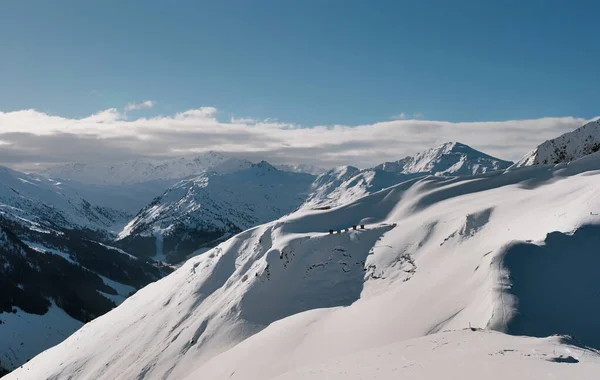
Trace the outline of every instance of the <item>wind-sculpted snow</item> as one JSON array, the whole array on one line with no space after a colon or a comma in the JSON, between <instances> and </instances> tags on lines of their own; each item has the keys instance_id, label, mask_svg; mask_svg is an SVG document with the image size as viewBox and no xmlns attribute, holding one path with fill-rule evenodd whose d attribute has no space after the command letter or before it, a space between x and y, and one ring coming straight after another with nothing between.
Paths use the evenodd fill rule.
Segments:
<instances>
[{"instance_id":1,"label":"wind-sculpted snow","mask_svg":"<svg viewBox=\"0 0 600 380\"><path fill-rule=\"evenodd\" d=\"M551 373L559 378L592 378L600 369L597 353L573 346L577 340L594 347L599 339L594 320L597 310L594 269L597 265L597 227L600 223L600 156L594 154L568 164L535 167L456 178L430 176L411 179L339 207L317 210L303 209L269 223L242 232L201 255L188 260L179 270L137 292L113 311L89 323L64 342L36 357L6 378L181 379L242 379L339 377L347 368L348 376L359 374L369 377L363 366L380 361L388 377L438 378L447 372L467 379L534 378ZM472 331L467 328L491 328L513 334L539 336L571 333L575 339L509 337L499 333Z\"/></svg>"},{"instance_id":2,"label":"wind-sculpted snow","mask_svg":"<svg viewBox=\"0 0 600 380\"><path fill-rule=\"evenodd\" d=\"M516 314L496 316L493 320L505 319L503 328L511 334L542 337L554 334L574 335L583 344L600 350L600 325L597 320L600 310L598 299L600 292L600 283L597 279L597 269L600 265L600 220L598 223L581 226L572 233L552 232L548 234L541 245L524 242L510 244L499 257L498 264L506 274L503 280L504 303L511 305ZM499 309L497 313L501 314L504 310Z\"/></svg>"}]
</instances>

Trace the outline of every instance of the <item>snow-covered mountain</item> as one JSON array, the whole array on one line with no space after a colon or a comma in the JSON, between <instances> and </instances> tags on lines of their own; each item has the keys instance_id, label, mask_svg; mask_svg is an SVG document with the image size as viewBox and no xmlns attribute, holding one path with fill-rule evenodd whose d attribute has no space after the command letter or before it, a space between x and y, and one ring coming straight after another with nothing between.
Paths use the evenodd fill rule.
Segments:
<instances>
[{"instance_id":1,"label":"snow-covered mountain","mask_svg":"<svg viewBox=\"0 0 600 380\"><path fill-rule=\"evenodd\" d=\"M0 368L13 369L43 350L60 342L86 322L110 310L136 290L172 271L170 268L140 260L125 251L110 245L112 231L119 231L131 217L131 213L115 208L99 206L82 197L78 189L61 182L0 167Z\"/></svg>"},{"instance_id":2,"label":"snow-covered mountain","mask_svg":"<svg viewBox=\"0 0 600 380\"><path fill-rule=\"evenodd\" d=\"M600 152L567 164L523 168L464 177L431 176L414 178L336 208L325 210L301 210L277 220L242 232L204 254L191 259L171 275L139 291L114 310L87 324L58 346L49 349L8 375L6 379L75 378L112 379L197 379L414 378L508 379L553 378L592 379L600 372L598 303L593 301L600 291L596 270L600 263L597 248L600 244Z\"/></svg>"},{"instance_id":3,"label":"snow-covered mountain","mask_svg":"<svg viewBox=\"0 0 600 380\"><path fill-rule=\"evenodd\" d=\"M252 163L246 160L226 156L218 152L213 151L191 158L184 157L173 159L160 160L154 159L139 159L117 163L97 163L91 164L81 163L67 164L45 169L40 174L48 177L72 180L86 184L100 184L105 185L126 184L159 180L180 179L199 174L206 171L212 171L222 173L232 172L250 167Z\"/></svg>"},{"instance_id":4,"label":"snow-covered mountain","mask_svg":"<svg viewBox=\"0 0 600 380\"><path fill-rule=\"evenodd\" d=\"M158 258L182 259L202 245L217 241L222 237L236 233L261 223L276 219L298 208L307 197L310 185L315 177L309 174L280 171L264 161L247 169L225 174L205 173L197 177L181 181L173 186L143 209L127 225L119 235L120 245L141 244L149 247L147 251L152 254L156 253Z\"/></svg>"},{"instance_id":5,"label":"snow-covered mountain","mask_svg":"<svg viewBox=\"0 0 600 380\"><path fill-rule=\"evenodd\" d=\"M0 217L27 224L32 228L82 228L96 230L104 230L117 229L125 223L130 215L119 210L94 205L83 198L72 188L58 181L15 171L4 167L0 167Z\"/></svg>"},{"instance_id":6,"label":"snow-covered mountain","mask_svg":"<svg viewBox=\"0 0 600 380\"><path fill-rule=\"evenodd\" d=\"M563 162L568 162L585 156L600 150L600 120L596 120L588 123L574 131L568 132L554 139L546 141L527 154L512 167L516 168L519 167L546 164L555 164Z\"/></svg>"},{"instance_id":7,"label":"snow-covered mountain","mask_svg":"<svg viewBox=\"0 0 600 380\"><path fill-rule=\"evenodd\" d=\"M360 170L351 166L338 167L321 174L312 185L311 194L303 206L308 208L331 207L345 204L361 197L413 178L430 175L443 176L475 175L505 169L513 163L495 158L460 143L449 142L417 154L394 162L386 162L372 168Z\"/></svg>"},{"instance_id":8,"label":"snow-covered mountain","mask_svg":"<svg viewBox=\"0 0 600 380\"><path fill-rule=\"evenodd\" d=\"M374 167L389 172L406 174L425 173L436 175L472 175L505 169L512 165L512 162L501 160L474 149L464 144L457 142L448 142L434 148L418 153L414 156L409 156L394 162L386 162Z\"/></svg>"}]
</instances>

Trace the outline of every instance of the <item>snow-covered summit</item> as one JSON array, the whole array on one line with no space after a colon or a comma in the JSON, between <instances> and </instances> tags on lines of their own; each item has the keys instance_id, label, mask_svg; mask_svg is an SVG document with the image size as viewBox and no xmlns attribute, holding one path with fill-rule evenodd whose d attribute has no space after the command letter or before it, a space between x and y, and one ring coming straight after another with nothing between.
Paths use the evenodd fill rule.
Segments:
<instances>
[{"instance_id":1,"label":"snow-covered summit","mask_svg":"<svg viewBox=\"0 0 600 380\"><path fill-rule=\"evenodd\" d=\"M360 170L354 167L344 166L332 169L320 175L313 184L311 194L305 203L305 207L309 208L322 207L331 207L347 203L369 194L410 179L429 175L444 176L473 175L491 172L508 168L513 163L495 158L461 143L450 142L394 162L386 162L372 168Z\"/></svg>"},{"instance_id":2,"label":"snow-covered summit","mask_svg":"<svg viewBox=\"0 0 600 380\"><path fill-rule=\"evenodd\" d=\"M206 171L213 171L221 173L232 172L250 167L252 163L246 160L227 156L218 152L210 151L204 154L191 158L185 157L164 160L152 159L139 159L116 163L81 163L67 164L49 168L40 173L51 178L67 179L87 184L126 184L169 179L179 179L199 174Z\"/></svg>"},{"instance_id":3,"label":"snow-covered summit","mask_svg":"<svg viewBox=\"0 0 600 380\"><path fill-rule=\"evenodd\" d=\"M315 177L309 174L287 172L278 170L266 161L262 161L246 169L226 174L204 173L194 178L183 180L172 186L143 209L128 224L119 235L119 239L125 242L138 239L159 239L160 249L165 255L190 253L201 244L213 241L224 235L238 232L261 223L276 219L296 209L307 197L310 185Z\"/></svg>"},{"instance_id":4,"label":"snow-covered summit","mask_svg":"<svg viewBox=\"0 0 600 380\"><path fill-rule=\"evenodd\" d=\"M572 161L600 150L600 120L596 120L588 123L577 129L545 142L527 154L512 167L516 168L519 167L546 164L555 164Z\"/></svg>"},{"instance_id":5,"label":"snow-covered summit","mask_svg":"<svg viewBox=\"0 0 600 380\"><path fill-rule=\"evenodd\" d=\"M428 149L413 156L409 156L394 162L385 162L374 168L390 172L407 174L424 173L435 175L474 175L508 168L512 162L502 160L488 155L459 142L447 142L435 148Z\"/></svg>"}]
</instances>

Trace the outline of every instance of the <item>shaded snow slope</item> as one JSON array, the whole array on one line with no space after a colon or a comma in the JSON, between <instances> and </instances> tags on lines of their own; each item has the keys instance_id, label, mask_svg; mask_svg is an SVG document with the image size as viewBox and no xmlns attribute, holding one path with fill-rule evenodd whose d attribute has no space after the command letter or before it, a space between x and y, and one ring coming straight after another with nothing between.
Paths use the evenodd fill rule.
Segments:
<instances>
[{"instance_id":1,"label":"shaded snow slope","mask_svg":"<svg viewBox=\"0 0 600 380\"><path fill-rule=\"evenodd\" d=\"M575 287L586 285L583 295L600 293L600 283L584 279L590 274L581 268L596 267L597 261L587 240L600 226L600 155L596 154L565 165L533 167L468 177L418 177L330 210L303 210L239 234L202 255L193 258L169 276L137 292L116 309L87 324L61 344L37 356L6 379L29 378L159 379L236 378L242 379L287 378L322 378L317 371L342 370L335 363L363 364L358 357L383 360L384 369L408 376L413 373L436 378L437 366L447 366L447 374L463 370L474 380L487 372L483 365L464 368L470 356L499 370L510 363L511 367L493 376L512 375L520 368L542 378L552 371L561 378L575 378L599 371L597 355L550 339L516 338L495 333L466 331L432 336L445 330L459 330L471 326L528 335L569 334L594 346L597 330L585 318L581 328L572 327L583 317L596 315L597 305L585 297L565 300L570 287L550 298L546 292L555 292L570 270L583 278L572 281ZM393 367L394 363L420 359L424 361L407 368ZM572 236L573 240L554 242L555 232ZM389 352L398 353L406 358L375 359ZM531 245L542 246L545 239L544 261ZM541 280L532 287L527 278L533 275ZM364 222L365 230L350 228ZM564 268L564 277L554 276ZM331 228L342 233L329 234ZM352 365L349 370L363 370Z\"/></svg>"},{"instance_id":2,"label":"shaded snow slope","mask_svg":"<svg viewBox=\"0 0 600 380\"><path fill-rule=\"evenodd\" d=\"M519 167L546 164L555 164L563 162L568 162L585 156L600 150L600 120L595 120L577 129L545 142L530 152L517 162L513 167Z\"/></svg>"},{"instance_id":3,"label":"shaded snow slope","mask_svg":"<svg viewBox=\"0 0 600 380\"><path fill-rule=\"evenodd\" d=\"M110 310L116 305L99 293L118 294L115 290L105 284L100 277L84 269L70 260L66 260L63 255L30 248L8 229L0 224L0 367L7 369L14 369L43 350L61 341L86 322Z\"/></svg>"},{"instance_id":4,"label":"shaded snow slope","mask_svg":"<svg viewBox=\"0 0 600 380\"><path fill-rule=\"evenodd\" d=\"M40 173L46 176L53 178L68 179L87 184L126 184L156 180L179 179L199 174L208 170L223 173L231 172L247 168L252 165L249 161L226 156L220 153L212 151L192 158L181 158L161 160L151 159L139 159L117 163L96 163L92 164L80 163L69 164L48 168Z\"/></svg>"},{"instance_id":5,"label":"shaded snow slope","mask_svg":"<svg viewBox=\"0 0 600 380\"><path fill-rule=\"evenodd\" d=\"M314 176L303 173L295 173L280 171L264 161L247 169L227 174L208 173L177 183L143 209L123 230L118 237L124 243L150 237L151 245L156 240L156 253L167 256L175 254L186 256L197 249L200 244L207 243L218 239L225 234L238 232L261 223L276 219L296 209L306 198Z\"/></svg>"},{"instance_id":6,"label":"shaded snow slope","mask_svg":"<svg viewBox=\"0 0 600 380\"><path fill-rule=\"evenodd\" d=\"M413 174L409 174L389 172L379 169L366 169L360 170L354 167L349 166L345 166L330 170L319 176L311 186L311 191L309 196L302 207L310 209L333 207L346 204L365 196L405 181L411 178L428 175L425 173Z\"/></svg>"},{"instance_id":7,"label":"shaded snow slope","mask_svg":"<svg viewBox=\"0 0 600 380\"><path fill-rule=\"evenodd\" d=\"M513 309L519 312L513 315L502 315L499 311L497 319L507 319L505 330L512 334L542 337L558 332L575 336L582 344L600 349L600 325L598 321L600 306L597 301L600 287L596 276L600 263L600 224L582 226L571 233L554 232L549 233L541 244L523 242L513 243L506 247L503 254L498 257L498 263L510 276L504 280L509 285L505 290L504 304L514 304Z\"/></svg>"},{"instance_id":8,"label":"shaded snow slope","mask_svg":"<svg viewBox=\"0 0 600 380\"><path fill-rule=\"evenodd\" d=\"M77 320L70 316L63 310L53 304L44 315L29 314L19 309L14 313L0 313L0 356L0 367L9 370L16 368L34 357L41 352L60 343L82 326L83 322Z\"/></svg>"}]
</instances>

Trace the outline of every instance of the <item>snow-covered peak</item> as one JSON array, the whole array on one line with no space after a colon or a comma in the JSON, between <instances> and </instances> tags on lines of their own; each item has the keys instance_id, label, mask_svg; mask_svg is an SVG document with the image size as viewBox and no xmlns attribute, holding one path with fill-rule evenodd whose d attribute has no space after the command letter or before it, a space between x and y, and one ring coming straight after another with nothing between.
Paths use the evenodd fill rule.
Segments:
<instances>
[{"instance_id":1,"label":"snow-covered peak","mask_svg":"<svg viewBox=\"0 0 600 380\"><path fill-rule=\"evenodd\" d=\"M313 182L312 193L304 204L304 208L313 208L332 207L348 203L366 195L414 178L430 175L442 176L475 175L505 169L513 163L498 159L478 151L464 144L456 142L449 142L436 147L397 161L383 163L373 168L360 170L354 167L348 166L337 167L322 174Z\"/></svg>"},{"instance_id":2,"label":"snow-covered peak","mask_svg":"<svg viewBox=\"0 0 600 380\"><path fill-rule=\"evenodd\" d=\"M211 151L195 157L183 157L172 159L159 160L155 159L138 159L116 163L79 163L67 164L49 168L40 173L48 177L72 180L86 184L116 185L146 182L156 180L180 179L200 174L206 171L212 171L222 173L227 173L248 168L252 165L250 161L233 157L229 157L221 153Z\"/></svg>"},{"instance_id":3,"label":"snow-covered peak","mask_svg":"<svg viewBox=\"0 0 600 380\"><path fill-rule=\"evenodd\" d=\"M294 173L277 170L265 160L246 169L226 174L208 173L189 179L183 180L170 187L161 195L140 211L136 217L128 223L118 236L124 245L141 240L151 240L158 239L157 253L176 261L197 249L201 245L215 241L224 235L235 233L256 225L273 220L298 208L307 197L314 176L304 173Z\"/></svg>"},{"instance_id":4,"label":"snow-covered peak","mask_svg":"<svg viewBox=\"0 0 600 380\"><path fill-rule=\"evenodd\" d=\"M374 168L390 172L407 174L426 173L436 175L471 175L484 173L508 168L512 162L502 160L488 155L459 142L448 142L439 146L402 159L394 162L386 162Z\"/></svg>"},{"instance_id":5,"label":"snow-covered peak","mask_svg":"<svg viewBox=\"0 0 600 380\"><path fill-rule=\"evenodd\" d=\"M572 161L595 152L600 151L600 121L596 120L588 123L577 129L545 142L527 154L514 165L513 168L544 164L555 164Z\"/></svg>"}]
</instances>

